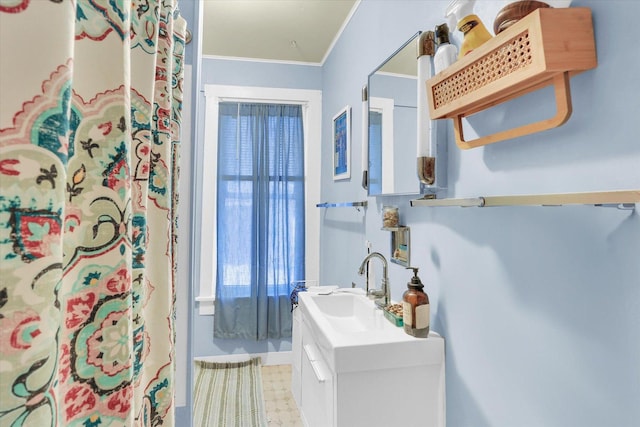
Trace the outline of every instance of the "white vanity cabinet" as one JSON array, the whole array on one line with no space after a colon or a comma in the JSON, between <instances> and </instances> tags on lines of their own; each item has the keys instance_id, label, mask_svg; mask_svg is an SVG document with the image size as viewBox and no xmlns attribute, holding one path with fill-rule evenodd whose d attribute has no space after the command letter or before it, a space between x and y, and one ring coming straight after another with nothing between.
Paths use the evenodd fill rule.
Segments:
<instances>
[{"instance_id":1,"label":"white vanity cabinet","mask_svg":"<svg viewBox=\"0 0 640 427\"><path fill-rule=\"evenodd\" d=\"M334 425L335 391L334 384L336 376L322 356L315 342L312 338L307 325L303 321L302 326L302 337L301 392L301 416L306 426L313 427L325 427Z\"/></svg>"},{"instance_id":2,"label":"white vanity cabinet","mask_svg":"<svg viewBox=\"0 0 640 427\"><path fill-rule=\"evenodd\" d=\"M300 310L296 308L292 313L292 374L291 389L293 397L299 409L301 406L301 380L302 348L301 338L302 334L301 327L301 315Z\"/></svg>"},{"instance_id":3,"label":"white vanity cabinet","mask_svg":"<svg viewBox=\"0 0 640 427\"><path fill-rule=\"evenodd\" d=\"M298 307L293 312L292 351L293 356L292 365L292 381L291 388L294 399L299 409L301 417L305 426L314 427L312 426L325 427L334 425L333 419L334 397L334 379L335 375L329 368L326 362L322 357L316 343L313 339L309 326L303 319L302 309Z\"/></svg>"},{"instance_id":4,"label":"white vanity cabinet","mask_svg":"<svg viewBox=\"0 0 640 427\"><path fill-rule=\"evenodd\" d=\"M323 324L324 320L317 321L304 304L305 297L300 297L300 304L294 311L292 343L292 390L304 425L310 427L332 427L422 426L445 427L444 339L434 332L426 339L415 338L407 335L384 318L381 310L372 307L372 312L375 316L376 327L374 331L351 331L342 327L342 334L339 338L328 336ZM358 335L374 333L386 340L397 340L391 343L375 344L358 342Z\"/></svg>"}]
</instances>

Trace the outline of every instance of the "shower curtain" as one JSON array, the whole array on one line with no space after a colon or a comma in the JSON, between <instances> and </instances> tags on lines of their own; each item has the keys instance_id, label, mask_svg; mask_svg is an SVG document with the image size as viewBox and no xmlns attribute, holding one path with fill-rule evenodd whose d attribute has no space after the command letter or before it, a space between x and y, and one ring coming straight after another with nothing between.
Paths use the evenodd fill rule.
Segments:
<instances>
[{"instance_id":1,"label":"shower curtain","mask_svg":"<svg viewBox=\"0 0 640 427\"><path fill-rule=\"evenodd\" d=\"M174 296L177 168L185 23L176 12L176 0L0 0L0 426L174 426Z\"/></svg>"}]
</instances>

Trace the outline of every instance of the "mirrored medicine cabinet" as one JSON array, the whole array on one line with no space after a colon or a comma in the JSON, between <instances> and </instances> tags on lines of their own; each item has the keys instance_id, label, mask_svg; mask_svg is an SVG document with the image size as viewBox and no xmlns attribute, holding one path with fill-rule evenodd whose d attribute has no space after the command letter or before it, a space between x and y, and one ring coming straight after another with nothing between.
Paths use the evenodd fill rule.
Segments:
<instances>
[{"instance_id":1,"label":"mirrored medicine cabinet","mask_svg":"<svg viewBox=\"0 0 640 427\"><path fill-rule=\"evenodd\" d=\"M420 194L420 182L416 173L417 113L417 73L416 40L422 32L417 32L368 76L368 195L373 196L381 195Z\"/></svg>"}]
</instances>

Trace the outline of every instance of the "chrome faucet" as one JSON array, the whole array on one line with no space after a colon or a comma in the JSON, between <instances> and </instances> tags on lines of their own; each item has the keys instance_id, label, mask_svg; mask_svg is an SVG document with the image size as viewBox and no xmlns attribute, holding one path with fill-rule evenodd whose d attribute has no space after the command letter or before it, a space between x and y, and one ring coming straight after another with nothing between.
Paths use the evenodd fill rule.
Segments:
<instances>
[{"instance_id":1,"label":"chrome faucet","mask_svg":"<svg viewBox=\"0 0 640 427\"><path fill-rule=\"evenodd\" d=\"M375 304L379 307L386 307L390 302L390 289L388 277L388 264L386 259L380 252L374 252L367 255L360 266L358 272L359 275L363 275L368 261L372 258L376 258L380 259L383 265L383 276L381 285L381 289L370 290L368 281L366 285L366 290L367 296L375 298Z\"/></svg>"}]
</instances>

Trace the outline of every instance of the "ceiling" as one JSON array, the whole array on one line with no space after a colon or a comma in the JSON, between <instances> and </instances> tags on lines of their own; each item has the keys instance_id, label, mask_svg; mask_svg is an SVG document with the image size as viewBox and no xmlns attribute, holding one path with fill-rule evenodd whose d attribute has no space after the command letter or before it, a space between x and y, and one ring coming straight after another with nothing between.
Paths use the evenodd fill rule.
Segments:
<instances>
[{"instance_id":1,"label":"ceiling","mask_svg":"<svg viewBox=\"0 0 640 427\"><path fill-rule=\"evenodd\" d=\"M360 0L203 0L203 27L202 54L208 56L234 57L276 61L314 63L322 64L343 28L357 6Z\"/></svg>"}]
</instances>

